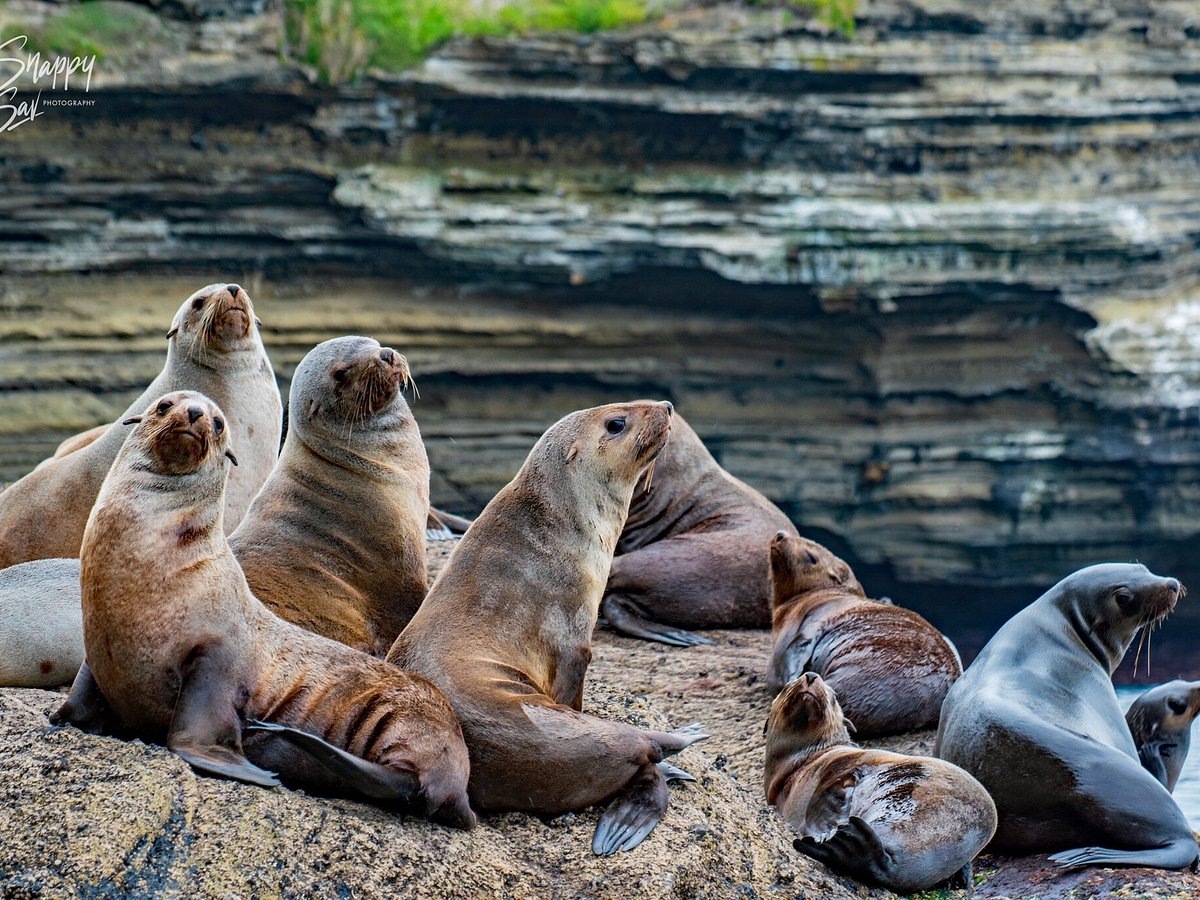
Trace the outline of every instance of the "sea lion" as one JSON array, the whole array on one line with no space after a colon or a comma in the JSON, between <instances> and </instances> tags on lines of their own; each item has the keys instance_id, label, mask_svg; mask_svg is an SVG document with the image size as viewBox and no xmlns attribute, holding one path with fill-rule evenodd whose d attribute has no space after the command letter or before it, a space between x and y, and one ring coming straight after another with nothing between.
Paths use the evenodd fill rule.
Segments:
<instances>
[{"instance_id":1,"label":"sea lion","mask_svg":"<svg viewBox=\"0 0 1200 900\"><path fill-rule=\"evenodd\" d=\"M1148 690L1136 699L1125 716L1141 764L1172 794L1189 752L1191 727L1200 710L1200 681L1191 682L1176 680Z\"/></svg>"},{"instance_id":2,"label":"sea lion","mask_svg":"<svg viewBox=\"0 0 1200 900\"><path fill-rule=\"evenodd\" d=\"M658 765L664 756L680 751L702 737L694 727L671 733L651 732L581 714L584 679L591 656L590 641L611 560L635 484L665 445L671 430L671 405L641 401L576 411L552 426L535 445L516 477L495 496L459 542L417 613L392 647L387 660L425 676L443 690L458 714L471 756L470 796L476 809L558 814L617 798L601 818L592 847L601 856L633 848L652 831L667 807L666 777L688 777Z\"/></svg>"},{"instance_id":3,"label":"sea lion","mask_svg":"<svg viewBox=\"0 0 1200 900\"><path fill-rule=\"evenodd\" d=\"M935 726L947 691L962 672L961 660L953 644L917 613L891 604L869 599L848 564L817 543L781 530L771 542L769 555L773 616L773 651L767 681L774 692L806 671L816 672L835 690L859 737L893 734Z\"/></svg>"},{"instance_id":4,"label":"sea lion","mask_svg":"<svg viewBox=\"0 0 1200 900\"><path fill-rule=\"evenodd\" d=\"M164 395L139 416L102 486L83 538L80 575L86 657L67 700L51 719L94 730L125 729L146 740L163 743L199 771L262 785L278 784L273 769L287 782L333 793L352 791L371 798L401 804L449 824L469 828L475 821L467 801L468 755L457 723L446 699L426 680L279 619L253 597L222 530L227 467L235 462L222 409L200 393L184 391Z\"/></svg>"},{"instance_id":5,"label":"sea lion","mask_svg":"<svg viewBox=\"0 0 1200 900\"><path fill-rule=\"evenodd\" d=\"M61 441L51 459L56 459L74 452L87 446L103 435L110 426L106 424L101 424L85 431L71 436ZM50 460L46 460L38 465L43 465Z\"/></svg>"},{"instance_id":6,"label":"sea lion","mask_svg":"<svg viewBox=\"0 0 1200 900\"><path fill-rule=\"evenodd\" d=\"M724 471L682 416L674 416L671 441L656 463L653 481L643 481L633 499L625 526L618 542L601 611L609 626L623 635L679 646L712 643L684 629L725 628L766 628L771 624L770 589L763 561L772 535L781 530L797 533L789 519L761 493Z\"/></svg>"},{"instance_id":7,"label":"sea lion","mask_svg":"<svg viewBox=\"0 0 1200 900\"><path fill-rule=\"evenodd\" d=\"M263 346L249 295L236 284L214 284L196 291L178 310L168 334L168 358L162 371L122 417L122 421L143 409L153 399L172 390L189 389L201 391L228 410L231 435L239 448L241 464L231 477L226 497L225 526L232 531L269 474L277 458L282 405L272 369ZM118 422L89 444L42 465L0 494L0 568L35 559L78 557L85 524L100 487L129 430Z\"/></svg>"},{"instance_id":8,"label":"sea lion","mask_svg":"<svg viewBox=\"0 0 1200 900\"><path fill-rule=\"evenodd\" d=\"M326 341L309 352L297 367L290 388L290 424L280 459L237 530L230 537L230 545L255 596L276 614L306 629L373 655L383 656L426 596L426 524L429 511L429 465L418 426L400 391L410 381L406 358L370 338L352 336Z\"/></svg>"},{"instance_id":9,"label":"sea lion","mask_svg":"<svg viewBox=\"0 0 1200 900\"><path fill-rule=\"evenodd\" d=\"M813 672L795 678L774 700L766 727L765 797L801 836L794 841L795 848L840 872L902 894L924 890L961 872L968 886L972 885L972 861L996 831L997 809L981 784L961 769L942 760L858 747L851 742L835 691Z\"/></svg>"},{"instance_id":10,"label":"sea lion","mask_svg":"<svg viewBox=\"0 0 1200 900\"><path fill-rule=\"evenodd\" d=\"M993 849L1012 854L1059 851L1049 858L1063 869L1091 865L1183 868L1197 861L1197 845L1188 823L1168 791L1139 764L1133 740L1119 708L1111 678L1139 629L1153 627L1172 611L1183 590L1177 579L1156 576L1142 565L1104 564L1084 568L1065 578L1002 627L947 694L940 720L935 754L966 769L980 781L995 800L1000 818Z\"/></svg>"},{"instance_id":11,"label":"sea lion","mask_svg":"<svg viewBox=\"0 0 1200 900\"><path fill-rule=\"evenodd\" d=\"M82 617L80 603L78 559L43 559L12 566L0 571L0 686L49 688L69 683L83 661Z\"/></svg>"}]
</instances>

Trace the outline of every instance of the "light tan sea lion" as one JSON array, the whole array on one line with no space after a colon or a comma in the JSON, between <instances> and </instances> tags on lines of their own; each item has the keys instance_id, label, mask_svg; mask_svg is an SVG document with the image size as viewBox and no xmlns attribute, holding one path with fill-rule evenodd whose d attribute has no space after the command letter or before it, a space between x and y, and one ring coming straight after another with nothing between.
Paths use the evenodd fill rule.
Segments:
<instances>
[{"instance_id":1,"label":"light tan sea lion","mask_svg":"<svg viewBox=\"0 0 1200 900\"><path fill-rule=\"evenodd\" d=\"M642 401L577 411L552 426L535 445L515 479L497 494L462 538L422 605L390 651L388 660L428 677L445 692L460 719L471 755L470 797L477 809L557 814L616 799L600 819L592 849L602 856L634 847L656 826L667 806L666 778L684 773L659 767L664 756L681 750L702 737L694 728L671 733L651 732L581 714L584 678L591 656L590 640L613 553L635 484L667 442L671 420L671 404Z\"/></svg>"},{"instance_id":2,"label":"light tan sea lion","mask_svg":"<svg viewBox=\"0 0 1200 900\"><path fill-rule=\"evenodd\" d=\"M232 532L267 477L277 457L282 414L281 400L271 367L260 338L250 298L238 285L212 284L196 292L179 309L168 335L168 353L165 368L121 419L143 410L150 400L175 389L201 390L229 411L229 427L243 462L231 477L227 493L226 526ZM0 568L35 559L78 556L86 520L105 476L129 430L118 422L89 444L41 466L0 493Z\"/></svg>"},{"instance_id":3,"label":"light tan sea lion","mask_svg":"<svg viewBox=\"0 0 1200 900\"><path fill-rule=\"evenodd\" d=\"M47 559L32 561L0 570L0 687L54 687L69 683L83 661L82 621L78 578L79 568L77 559Z\"/></svg>"},{"instance_id":4,"label":"light tan sea lion","mask_svg":"<svg viewBox=\"0 0 1200 900\"><path fill-rule=\"evenodd\" d=\"M289 782L325 792L349 792L402 805L458 827L472 827L475 818L467 803L468 756L459 727L445 698L426 680L283 621L255 600L223 534L227 462L235 463L222 410L202 394L185 391L166 394L148 408L122 448L104 482L86 528L80 562L86 657L65 704L51 719L93 730L123 728L146 740L161 742L200 771L262 785L278 784L271 768Z\"/></svg>"},{"instance_id":5,"label":"light tan sea lion","mask_svg":"<svg viewBox=\"0 0 1200 900\"><path fill-rule=\"evenodd\" d=\"M289 403L290 425L279 462L229 542L255 596L276 614L308 630L377 656L383 656L424 599L427 588L425 547L430 469L419 428L400 391L410 378L406 358L368 337L343 337L321 343L304 357L292 378Z\"/></svg>"},{"instance_id":6,"label":"light tan sea lion","mask_svg":"<svg viewBox=\"0 0 1200 900\"><path fill-rule=\"evenodd\" d=\"M601 611L608 625L621 634L678 646L712 643L686 629L725 628L765 628L771 626L770 589L764 563L771 537L781 529L796 533L791 521L761 493L723 470L691 427L676 414L670 443L657 461L652 482L642 483L634 496L625 526L618 542Z\"/></svg>"},{"instance_id":7,"label":"light tan sea lion","mask_svg":"<svg viewBox=\"0 0 1200 900\"><path fill-rule=\"evenodd\" d=\"M835 692L817 675L809 672L792 681L773 702L766 729L765 797L801 836L794 841L797 849L835 870L903 894L926 889L961 872L968 886L972 886L972 860L996 832L996 808L982 785L960 768L938 759L860 748L851 742Z\"/></svg>"},{"instance_id":8,"label":"light tan sea lion","mask_svg":"<svg viewBox=\"0 0 1200 900\"><path fill-rule=\"evenodd\" d=\"M916 612L868 598L848 565L820 544L781 530L771 542L770 553L773 617L773 650L768 676L769 687L775 691L805 672L816 672L831 686L860 737L881 736L936 726L945 695L962 672L961 660L952 643Z\"/></svg>"},{"instance_id":9,"label":"light tan sea lion","mask_svg":"<svg viewBox=\"0 0 1200 900\"><path fill-rule=\"evenodd\" d=\"M1200 712L1200 681L1191 682L1176 680L1148 690L1136 699L1125 716L1141 763L1169 792L1173 793L1189 751L1192 724Z\"/></svg>"},{"instance_id":10,"label":"light tan sea lion","mask_svg":"<svg viewBox=\"0 0 1200 900\"><path fill-rule=\"evenodd\" d=\"M1022 854L1059 851L1049 858L1063 869L1087 866L1142 866L1176 870L1197 863L1198 846L1186 819L1165 787L1142 767L1110 679L1139 629L1153 627L1172 611L1183 592L1178 580L1154 575L1142 565L1102 564L1082 569L1065 578L1002 627L953 686L943 705L935 753L974 774L994 798L1000 819L993 845L998 852Z\"/></svg>"}]
</instances>

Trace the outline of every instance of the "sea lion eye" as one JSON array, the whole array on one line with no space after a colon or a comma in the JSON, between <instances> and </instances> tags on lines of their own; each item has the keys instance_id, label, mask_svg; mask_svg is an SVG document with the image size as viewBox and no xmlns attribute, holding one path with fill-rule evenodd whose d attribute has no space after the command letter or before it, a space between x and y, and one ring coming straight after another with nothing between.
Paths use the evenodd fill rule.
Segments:
<instances>
[{"instance_id":1,"label":"sea lion eye","mask_svg":"<svg viewBox=\"0 0 1200 900\"><path fill-rule=\"evenodd\" d=\"M161 416L166 414L167 411L173 406L173 402L165 400L158 404L157 409L157 414Z\"/></svg>"},{"instance_id":2,"label":"sea lion eye","mask_svg":"<svg viewBox=\"0 0 1200 900\"><path fill-rule=\"evenodd\" d=\"M348 368L341 368L333 371L332 375L335 381L339 383L344 383L348 373Z\"/></svg>"},{"instance_id":3,"label":"sea lion eye","mask_svg":"<svg viewBox=\"0 0 1200 900\"><path fill-rule=\"evenodd\" d=\"M1114 598L1123 611L1129 611L1135 604L1135 599L1133 593L1125 588L1118 588L1114 593Z\"/></svg>"},{"instance_id":4,"label":"sea lion eye","mask_svg":"<svg viewBox=\"0 0 1200 900\"><path fill-rule=\"evenodd\" d=\"M202 296L197 298L192 302L191 306L193 310L197 310L201 308L204 304L207 298Z\"/></svg>"},{"instance_id":5,"label":"sea lion eye","mask_svg":"<svg viewBox=\"0 0 1200 900\"><path fill-rule=\"evenodd\" d=\"M606 423L606 429L609 435L616 435L621 433L624 431L626 424L626 417L619 417L611 420Z\"/></svg>"},{"instance_id":6,"label":"sea lion eye","mask_svg":"<svg viewBox=\"0 0 1200 900\"><path fill-rule=\"evenodd\" d=\"M223 432L224 428L224 424L222 419L218 418L214 418L214 429L215 433L219 435Z\"/></svg>"},{"instance_id":7,"label":"sea lion eye","mask_svg":"<svg viewBox=\"0 0 1200 900\"><path fill-rule=\"evenodd\" d=\"M1187 709L1187 703L1183 700L1179 698L1169 698L1167 704L1172 713L1177 715L1181 715L1185 713Z\"/></svg>"}]
</instances>

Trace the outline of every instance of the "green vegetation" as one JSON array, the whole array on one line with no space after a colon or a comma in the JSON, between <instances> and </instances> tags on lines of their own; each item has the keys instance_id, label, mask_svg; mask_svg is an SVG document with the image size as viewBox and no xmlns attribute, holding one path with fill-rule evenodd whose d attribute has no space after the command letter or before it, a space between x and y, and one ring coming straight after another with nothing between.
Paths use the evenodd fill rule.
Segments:
<instances>
[{"instance_id":1,"label":"green vegetation","mask_svg":"<svg viewBox=\"0 0 1200 900\"><path fill-rule=\"evenodd\" d=\"M27 28L15 23L7 24L0 32L0 41L23 34L29 37L24 49L28 53L40 52L45 56L81 56L94 55L99 59L127 57L138 52L142 47L161 46L158 42L165 30L156 15L146 8L125 3L90 2L69 6L63 14L54 16L38 28Z\"/></svg>"}]
</instances>

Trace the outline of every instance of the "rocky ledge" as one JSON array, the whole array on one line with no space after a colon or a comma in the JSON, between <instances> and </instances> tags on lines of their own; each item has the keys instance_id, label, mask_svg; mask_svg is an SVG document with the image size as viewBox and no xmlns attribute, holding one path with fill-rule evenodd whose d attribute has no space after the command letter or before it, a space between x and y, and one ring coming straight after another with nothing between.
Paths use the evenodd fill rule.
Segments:
<instances>
[{"instance_id":1,"label":"rocky ledge","mask_svg":"<svg viewBox=\"0 0 1200 900\"><path fill-rule=\"evenodd\" d=\"M149 280L165 272L238 279L258 289L270 349L285 378L311 343L353 329L373 334L408 353L423 390L418 414L435 468L434 501L457 511L476 511L509 476L542 428L571 408L636 395L672 398L731 470L763 489L805 530L848 558L870 588L920 609L970 651L1014 610L1073 568L1103 559L1139 559L1194 583L1200 576L1200 372L1190 335L1200 324L1200 12L1192 0L1070 0L1064 3L862 0L856 36L846 41L790 9L722 4L682 10L632 31L453 42L417 69L335 89L315 86L279 62L273 14L162 24L167 53L96 69L92 108L59 108L7 135L0 161L0 264L3 268L0 451L4 478L25 472L67 432L110 416L158 351L158 329L195 279ZM1155 677L1199 671L1168 628ZM5 8L44 16L48 7L24 0ZM1185 603L1176 618L1200 621Z\"/></svg>"}]
</instances>

